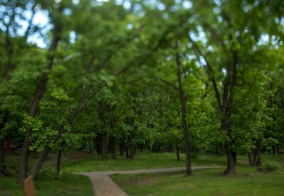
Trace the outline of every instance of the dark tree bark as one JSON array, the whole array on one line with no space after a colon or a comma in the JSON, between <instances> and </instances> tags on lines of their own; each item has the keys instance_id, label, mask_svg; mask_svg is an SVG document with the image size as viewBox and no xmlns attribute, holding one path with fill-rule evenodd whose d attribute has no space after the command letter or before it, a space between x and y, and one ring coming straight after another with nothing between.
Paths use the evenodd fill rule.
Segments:
<instances>
[{"instance_id":1,"label":"dark tree bark","mask_svg":"<svg viewBox=\"0 0 284 196\"><path fill-rule=\"evenodd\" d=\"M112 159L115 160L116 160L117 143L117 141L116 136L113 135L110 139L111 148L112 154ZM111 115L110 121L110 125L111 131L112 129L114 133L115 119L114 110L115 110L114 106L110 106L109 111Z\"/></svg>"},{"instance_id":2,"label":"dark tree bark","mask_svg":"<svg viewBox=\"0 0 284 196\"><path fill-rule=\"evenodd\" d=\"M30 136L32 132L32 128L30 127L26 129L25 137L21 152L20 159L19 174L18 179L20 184L22 185L24 181L27 176L28 151L28 149L30 142ZM35 117L36 116L38 107L41 100L45 91L48 80L48 73L46 70L41 76L31 105L29 111L28 115L31 117ZM49 72L52 69L53 63L55 57L54 52L56 51L60 37L60 31L61 31L59 22L54 24L53 35L53 40L49 50L49 52L53 53L48 57L48 64L46 68Z\"/></svg>"},{"instance_id":3,"label":"dark tree bark","mask_svg":"<svg viewBox=\"0 0 284 196\"><path fill-rule=\"evenodd\" d=\"M135 150L133 139L134 139L134 133L132 130L129 136L129 149L130 151L128 159L130 160L134 160Z\"/></svg>"},{"instance_id":4,"label":"dark tree bark","mask_svg":"<svg viewBox=\"0 0 284 196\"><path fill-rule=\"evenodd\" d=\"M126 158L129 158L130 157L129 154L130 138L131 137L127 136L127 142L126 140L125 150Z\"/></svg>"},{"instance_id":5,"label":"dark tree bark","mask_svg":"<svg viewBox=\"0 0 284 196\"><path fill-rule=\"evenodd\" d=\"M177 68L177 74L178 86L178 90L180 102L181 117L181 121L183 132L185 145L186 163L186 175L188 176L192 174L191 167L191 162L190 147L188 139L189 139L189 131L187 127L186 116L186 101L183 88L182 81L182 64L180 58L180 54L178 53L176 53L175 57ZM176 41L176 49L178 49L178 41Z\"/></svg>"},{"instance_id":6,"label":"dark tree bark","mask_svg":"<svg viewBox=\"0 0 284 196\"><path fill-rule=\"evenodd\" d=\"M99 133L96 138L95 144L96 148L96 151L98 155L101 155L102 150L101 149L101 138L100 140L101 137Z\"/></svg>"},{"instance_id":7,"label":"dark tree bark","mask_svg":"<svg viewBox=\"0 0 284 196\"><path fill-rule=\"evenodd\" d=\"M58 153L57 158L56 171L59 176L60 173L61 163L62 151L63 150L59 150Z\"/></svg>"},{"instance_id":8,"label":"dark tree bark","mask_svg":"<svg viewBox=\"0 0 284 196\"><path fill-rule=\"evenodd\" d=\"M60 145L60 150L58 152L57 158L56 171L58 175L60 174L61 164L62 152L65 145L65 143L63 140Z\"/></svg>"},{"instance_id":9,"label":"dark tree bark","mask_svg":"<svg viewBox=\"0 0 284 196\"><path fill-rule=\"evenodd\" d=\"M124 155L125 149L126 151L126 146L125 139L123 138L121 138L119 144L119 148L120 154L118 155L123 157Z\"/></svg>"},{"instance_id":10,"label":"dark tree bark","mask_svg":"<svg viewBox=\"0 0 284 196\"><path fill-rule=\"evenodd\" d=\"M0 177L3 176L5 176L6 175L5 170L6 169L5 166L5 158L4 145L4 141L5 139L3 138L1 139L0 140Z\"/></svg>"},{"instance_id":11,"label":"dark tree bark","mask_svg":"<svg viewBox=\"0 0 284 196\"><path fill-rule=\"evenodd\" d=\"M113 137L113 142L112 155L112 159L115 160L117 159L117 141L116 137Z\"/></svg>"},{"instance_id":12,"label":"dark tree bark","mask_svg":"<svg viewBox=\"0 0 284 196\"><path fill-rule=\"evenodd\" d=\"M176 156L178 161L180 161L180 149L178 145L176 147Z\"/></svg>"},{"instance_id":13,"label":"dark tree bark","mask_svg":"<svg viewBox=\"0 0 284 196\"><path fill-rule=\"evenodd\" d=\"M105 117L104 104L102 102L98 102L98 115L100 120L101 126L100 136L101 142L101 152L102 160L107 160L107 149L106 138L107 140L106 131L106 122Z\"/></svg>"},{"instance_id":14,"label":"dark tree bark","mask_svg":"<svg viewBox=\"0 0 284 196\"><path fill-rule=\"evenodd\" d=\"M221 130L226 132L226 134L230 141L226 141L225 147L227 158L227 167L224 172L224 174L236 174L235 166L235 162L234 158L236 153L232 150L232 145L233 139L231 135L230 121L232 110L234 94L234 89L236 85L237 77L237 68L238 60L237 51L232 49L230 52L231 58L231 62L228 62L226 68L226 74L225 78L223 82L223 89L222 97L219 91L217 83L213 69L211 65L207 59L205 54L201 51L199 47L193 40L189 35L189 40L192 42L193 46L198 54L203 57L206 63L205 67L209 78L212 83L215 94L215 96L218 106L219 113L221 117ZM230 22L228 18L226 18L229 25L230 27ZM229 35L229 39L233 40L232 39L232 35Z\"/></svg>"}]
</instances>

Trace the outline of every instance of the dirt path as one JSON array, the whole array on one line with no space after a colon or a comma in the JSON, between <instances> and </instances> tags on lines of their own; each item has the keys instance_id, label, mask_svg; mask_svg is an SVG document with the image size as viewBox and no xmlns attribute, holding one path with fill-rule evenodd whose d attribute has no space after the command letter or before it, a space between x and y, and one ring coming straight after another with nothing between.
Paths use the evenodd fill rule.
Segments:
<instances>
[{"instance_id":1,"label":"dirt path","mask_svg":"<svg viewBox=\"0 0 284 196\"><path fill-rule=\"evenodd\" d=\"M96 196L127 196L127 194L114 183L108 176L114 174L128 174L149 173L163 173L167 172L184 171L185 169L184 167L181 167L177 168L171 168L157 169L139 170L119 171L98 172L94 172L78 173L84 175L85 175L89 177L92 183L94 192ZM192 170L202 169L219 168L221 168L217 166L199 166L195 167L192 167Z\"/></svg>"}]
</instances>

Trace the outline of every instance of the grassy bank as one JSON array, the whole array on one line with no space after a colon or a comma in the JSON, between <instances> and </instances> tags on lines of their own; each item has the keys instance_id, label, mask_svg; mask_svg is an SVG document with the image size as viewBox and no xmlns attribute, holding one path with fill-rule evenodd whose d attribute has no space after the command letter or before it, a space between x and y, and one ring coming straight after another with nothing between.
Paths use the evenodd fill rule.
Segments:
<instances>
[{"instance_id":1,"label":"grassy bank","mask_svg":"<svg viewBox=\"0 0 284 196\"><path fill-rule=\"evenodd\" d=\"M237 175L225 176L221 175L222 169L209 169L193 171L193 175L189 177L184 177L184 172L180 172L159 174L149 174L127 175L117 175L110 176L122 189L130 195L140 196L149 195L161 196L168 195L174 196L199 195L197 196L204 195L237 195L276 196L284 195L284 173L283 169L276 172L269 173L257 172L255 168L243 166L237 166L238 173Z\"/></svg>"},{"instance_id":2,"label":"grassy bank","mask_svg":"<svg viewBox=\"0 0 284 196\"><path fill-rule=\"evenodd\" d=\"M205 195L212 193L211 195L231 195L230 190L233 194L242 193L236 190L255 191L251 193L257 194L259 190L263 193L273 190L276 195L283 189L284 185L284 173L283 166L274 173L262 173L256 172L256 168L247 166L247 156L238 156L238 160L237 167L238 175L234 176L226 177L220 175L224 169L215 169L194 171L193 176L188 178L183 176L185 172L165 174L118 175L112 177L131 195L145 195L150 194L171 195L188 195L188 189L192 194ZM65 157L62 162L62 173L59 177L55 173L55 162L50 159L44 165L40 173L34 181L37 195L41 196L56 195L93 195L91 183L87 177L73 174L74 172L114 171L125 170L159 168L184 167L185 158L183 154L181 156L181 161L177 161L174 153L162 153L158 154L144 153L140 153L135 156L135 160L130 161L122 157L117 157L117 160L112 160L102 161L100 157L93 155L73 158L69 157ZM0 195L24 195L23 190L17 183L17 177L11 177L9 178L0 178ZM193 166L204 165L213 165L226 166L226 156L203 155L192 160ZM283 165L283 155L271 155L265 154L262 159L267 162L272 161ZM18 161L13 159L15 165L12 169L18 166ZM227 187L232 187L226 192L221 192ZM16 170L13 174L17 175Z\"/></svg>"},{"instance_id":3,"label":"grassy bank","mask_svg":"<svg viewBox=\"0 0 284 196\"><path fill-rule=\"evenodd\" d=\"M59 176L55 175L54 172L41 172L34 181L35 188L36 190L36 194L39 196L78 196L93 195L92 186L88 177L84 176L67 173L64 173ZM0 195L7 196L23 196L24 194L23 188L19 186L17 182L17 178L0 178Z\"/></svg>"}]
</instances>

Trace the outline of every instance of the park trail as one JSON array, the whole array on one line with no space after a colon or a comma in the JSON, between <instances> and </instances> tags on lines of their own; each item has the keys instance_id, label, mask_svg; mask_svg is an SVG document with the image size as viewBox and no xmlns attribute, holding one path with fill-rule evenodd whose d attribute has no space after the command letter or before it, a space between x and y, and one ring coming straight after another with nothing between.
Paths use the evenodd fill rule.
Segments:
<instances>
[{"instance_id":1,"label":"park trail","mask_svg":"<svg viewBox=\"0 0 284 196\"><path fill-rule=\"evenodd\" d=\"M129 174L150 173L163 173L168 172L185 171L185 167L180 167L176 168L172 168L156 169L138 170L120 171L97 172L94 172L78 173L79 174L85 175L89 177L92 183L93 189L96 196L127 196L127 194L117 185L109 178L109 175L116 174ZM215 166L196 166L191 168L193 169L191 170L204 169L219 168L221 167Z\"/></svg>"}]
</instances>

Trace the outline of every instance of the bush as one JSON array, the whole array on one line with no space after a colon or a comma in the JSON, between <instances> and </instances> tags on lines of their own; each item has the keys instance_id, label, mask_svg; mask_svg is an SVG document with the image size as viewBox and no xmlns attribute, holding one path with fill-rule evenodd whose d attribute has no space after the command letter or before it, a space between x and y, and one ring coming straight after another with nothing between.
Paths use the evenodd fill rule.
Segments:
<instances>
[{"instance_id":1,"label":"bush","mask_svg":"<svg viewBox=\"0 0 284 196\"><path fill-rule=\"evenodd\" d=\"M19 156L13 155L8 155L10 156L6 156L5 164L6 170L5 172L10 176L14 176L14 177L18 175L19 169Z\"/></svg>"},{"instance_id":2,"label":"bush","mask_svg":"<svg viewBox=\"0 0 284 196\"><path fill-rule=\"evenodd\" d=\"M270 162L265 162L262 168L259 168L258 171L271 172L275 171L279 168L279 164L278 163L273 161L268 161Z\"/></svg>"}]
</instances>

